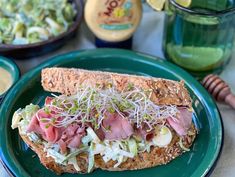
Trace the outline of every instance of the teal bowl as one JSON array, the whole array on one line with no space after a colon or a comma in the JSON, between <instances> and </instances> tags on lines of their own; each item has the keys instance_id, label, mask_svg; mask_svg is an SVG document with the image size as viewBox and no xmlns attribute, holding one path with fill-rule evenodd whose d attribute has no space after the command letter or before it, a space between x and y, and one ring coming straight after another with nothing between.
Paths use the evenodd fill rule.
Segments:
<instances>
[{"instance_id":1,"label":"teal bowl","mask_svg":"<svg viewBox=\"0 0 235 177\"><path fill-rule=\"evenodd\" d=\"M20 76L20 71L18 67L15 62L14 62L11 60L4 57L0 56L0 67L6 70L11 74L12 80L12 84L11 86L7 91L0 95L0 106L2 102L4 97L8 92L13 85L19 80Z\"/></svg>"},{"instance_id":2,"label":"teal bowl","mask_svg":"<svg viewBox=\"0 0 235 177\"><path fill-rule=\"evenodd\" d=\"M67 42L71 39L75 37L77 34L77 30L79 27L81 23L83 15L83 1L81 0L69 0L69 2L73 2L76 9L78 13L77 14L72 25L71 26L67 31L55 37L51 37L50 39L43 41L35 43L22 45L4 44L0 44L0 54L7 57L17 59L28 59L46 54L60 48L61 47Z\"/></svg>"}]
</instances>

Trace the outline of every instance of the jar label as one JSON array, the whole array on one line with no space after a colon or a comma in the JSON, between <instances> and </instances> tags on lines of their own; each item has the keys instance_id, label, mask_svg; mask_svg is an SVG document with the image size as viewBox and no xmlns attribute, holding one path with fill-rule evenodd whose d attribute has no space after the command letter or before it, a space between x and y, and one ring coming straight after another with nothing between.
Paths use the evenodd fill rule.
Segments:
<instances>
[{"instance_id":1,"label":"jar label","mask_svg":"<svg viewBox=\"0 0 235 177\"><path fill-rule=\"evenodd\" d=\"M106 0L104 7L98 14L98 22L100 27L106 30L126 30L131 28L134 26L132 21L133 21L134 12L133 9L133 3L129 0Z\"/></svg>"}]
</instances>

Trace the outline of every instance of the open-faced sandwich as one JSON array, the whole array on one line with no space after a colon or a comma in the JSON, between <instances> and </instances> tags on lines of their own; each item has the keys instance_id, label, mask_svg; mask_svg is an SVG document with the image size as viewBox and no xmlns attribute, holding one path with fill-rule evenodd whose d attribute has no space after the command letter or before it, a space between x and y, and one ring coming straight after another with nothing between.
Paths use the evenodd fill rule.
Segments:
<instances>
[{"instance_id":1,"label":"open-faced sandwich","mask_svg":"<svg viewBox=\"0 0 235 177\"><path fill-rule=\"evenodd\" d=\"M54 68L45 68L41 74L41 81L43 88L47 91L61 93L62 95L53 95L45 99L45 104L41 107L31 104L22 109L17 110L13 117L12 124L12 128L18 128L21 137L39 157L42 164L47 168L59 174L67 172L70 173L88 173L95 169L99 168L111 171L134 170L152 167L170 162L172 160L186 151L188 151L194 140L197 132L192 122L192 109L191 100L188 92L184 86L184 83L170 80L155 78L105 72L90 71L78 69Z\"/></svg>"}]
</instances>

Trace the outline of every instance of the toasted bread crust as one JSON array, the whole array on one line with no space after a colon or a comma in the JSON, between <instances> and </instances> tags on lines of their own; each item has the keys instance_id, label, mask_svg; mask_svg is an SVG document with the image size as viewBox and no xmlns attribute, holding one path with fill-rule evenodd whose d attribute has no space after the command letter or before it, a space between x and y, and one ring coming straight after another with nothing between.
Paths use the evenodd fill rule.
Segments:
<instances>
[{"instance_id":1,"label":"toasted bread crust","mask_svg":"<svg viewBox=\"0 0 235 177\"><path fill-rule=\"evenodd\" d=\"M47 68L42 70L41 75L41 82L44 90L52 92L56 92L68 95L75 94L77 90L77 87L81 85L86 86L91 86L95 87L98 85L104 86L111 82L117 90L121 91L128 87L129 84L132 84L137 87L148 90L151 89L153 93L151 99L155 103L159 105L169 105L186 106L191 107L191 100L187 90L186 89L183 82L180 82L164 79L131 75L113 73L109 72L91 71L79 69L55 68Z\"/></svg>"},{"instance_id":2,"label":"toasted bread crust","mask_svg":"<svg viewBox=\"0 0 235 177\"><path fill-rule=\"evenodd\" d=\"M118 167L116 168L112 167L117 163L111 160L109 162L105 163L100 155L95 156L95 169L99 168L104 170L113 171L134 170L148 168L160 165L166 164L180 155L185 151L180 147L179 142L179 136L171 129L172 134L173 138L170 144L166 147L151 147L150 152L140 152L137 156L133 158L129 158ZM52 157L47 157L47 155L44 151L44 144L36 144L31 141L27 136L21 134L21 136L25 143L29 145L34 152L38 155L41 162L45 167L53 171L58 174L67 173L87 173L88 162L87 159L87 154L84 153L77 156L77 161L78 165L82 170L77 172L73 165L68 165L64 166L56 163ZM183 137L183 143L186 148L189 148L192 144L196 136L197 132L193 124L190 130L191 134Z\"/></svg>"}]
</instances>

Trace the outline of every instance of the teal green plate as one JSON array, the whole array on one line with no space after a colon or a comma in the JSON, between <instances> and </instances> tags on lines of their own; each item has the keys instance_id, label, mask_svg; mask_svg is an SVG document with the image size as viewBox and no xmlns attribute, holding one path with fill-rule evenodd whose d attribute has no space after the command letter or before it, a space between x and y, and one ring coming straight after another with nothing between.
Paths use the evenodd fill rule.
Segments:
<instances>
[{"instance_id":1,"label":"teal green plate","mask_svg":"<svg viewBox=\"0 0 235 177\"><path fill-rule=\"evenodd\" d=\"M104 49L95 50L79 51L59 56L51 59L24 75L18 83L11 90L4 101L0 113L0 132L1 136L0 141L0 155L4 163L15 176L22 176L27 177L31 176L38 177L48 177L56 176L56 174L48 170L41 165L39 159L33 155L36 154L30 150L20 138L17 131L11 129L11 119L13 114L18 108L23 107L30 103L38 104L42 105L44 99L49 93L43 91L40 82L40 72L42 68L56 66L82 68L92 70L101 70L158 77L176 80L184 80L193 100L193 106L195 113L193 118L194 122L199 130L199 133L192 147L190 152L185 153L168 164L152 168L135 171L112 172L97 170L90 174L79 176L112 177L134 177L139 176L154 177L158 177L162 176L167 177L198 177L205 176L213 167L219 155L222 146L223 136L223 131L221 119L219 112L213 100L197 81L183 70L165 61L151 57L146 55L124 50ZM64 174L63 177L74 177L80 175Z\"/></svg>"}]
</instances>

